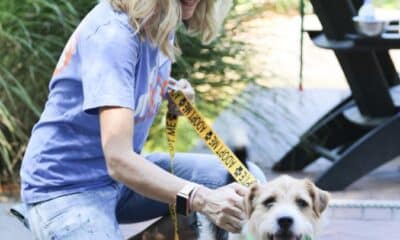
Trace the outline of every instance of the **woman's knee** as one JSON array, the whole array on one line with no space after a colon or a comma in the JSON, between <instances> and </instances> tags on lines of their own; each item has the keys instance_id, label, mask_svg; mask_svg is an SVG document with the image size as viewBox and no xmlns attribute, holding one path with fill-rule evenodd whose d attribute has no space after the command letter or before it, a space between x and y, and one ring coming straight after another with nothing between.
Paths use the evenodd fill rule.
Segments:
<instances>
[{"instance_id":1,"label":"woman's knee","mask_svg":"<svg viewBox=\"0 0 400 240\"><path fill-rule=\"evenodd\" d=\"M229 179L228 177L229 173L215 155L210 154L188 153L177 153L174 159L174 173L180 177L206 186L212 188L216 188L227 184ZM156 153L147 156L148 159L164 169L171 172L170 165L170 158L168 154L164 153ZM248 170L261 182L267 182L266 178L262 170L255 164L251 162L247 162Z\"/></svg>"},{"instance_id":2,"label":"woman's knee","mask_svg":"<svg viewBox=\"0 0 400 240\"><path fill-rule=\"evenodd\" d=\"M222 164L214 155L208 154L192 154L188 155L190 159L193 159L191 163L186 165L192 169L191 176L191 180L198 183L206 186L210 188L216 188L227 184L228 178L228 172Z\"/></svg>"},{"instance_id":3,"label":"woman's knee","mask_svg":"<svg viewBox=\"0 0 400 240\"><path fill-rule=\"evenodd\" d=\"M227 180L228 172L214 155L209 154L187 153L176 153L174 160L174 174L180 177L206 186L212 188L216 188L226 184ZM149 154L146 158L162 168L167 171L171 171L170 166L170 158L168 154L160 153L155 154Z\"/></svg>"},{"instance_id":4,"label":"woman's knee","mask_svg":"<svg viewBox=\"0 0 400 240\"><path fill-rule=\"evenodd\" d=\"M227 184L232 178L229 177L229 173L225 166L218 160L216 156L209 154L198 154L198 155L192 165L195 169L193 171L191 180L201 183L207 186L211 184L211 187L219 187ZM261 169L255 163L247 161L246 164L250 173L261 183L265 183L267 180L265 175Z\"/></svg>"}]
</instances>

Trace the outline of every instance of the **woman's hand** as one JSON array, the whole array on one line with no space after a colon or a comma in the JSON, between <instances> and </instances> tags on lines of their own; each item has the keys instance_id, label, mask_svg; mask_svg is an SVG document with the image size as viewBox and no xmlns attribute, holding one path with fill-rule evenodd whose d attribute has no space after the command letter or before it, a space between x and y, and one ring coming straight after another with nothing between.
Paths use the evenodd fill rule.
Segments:
<instances>
[{"instance_id":1,"label":"woman's hand","mask_svg":"<svg viewBox=\"0 0 400 240\"><path fill-rule=\"evenodd\" d=\"M178 91L178 90L182 91L184 95L188 98L191 103L194 104L195 100L195 92L189 81L185 79L181 79L178 81L170 77L169 82L169 86L175 90ZM180 111L179 110L174 103L168 96L168 111L176 115L181 115Z\"/></svg>"},{"instance_id":2,"label":"woman's hand","mask_svg":"<svg viewBox=\"0 0 400 240\"><path fill-rule=\"evenodd\" d=\"M203 187L197 190L193 197L192 210L197 211L207 216L218 226L230 232L237 233L241 231L243 223L245 219L245 213L243 203L243 197L248 193L248 189L236 183L232 183L232 184L213 190Z\"/></svg>"}]
</instances>

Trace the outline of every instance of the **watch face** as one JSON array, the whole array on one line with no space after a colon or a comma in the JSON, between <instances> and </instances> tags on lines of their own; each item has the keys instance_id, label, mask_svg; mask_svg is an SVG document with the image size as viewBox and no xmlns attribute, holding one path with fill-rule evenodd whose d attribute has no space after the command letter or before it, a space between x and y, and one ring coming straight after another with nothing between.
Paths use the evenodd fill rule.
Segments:
<instances>
[{"instance_id":1,"label":"watch face","mask_svg":"<svg viewBox=\"0 0 400 240\"><path fill-rule=\"evenodd\" d=\"M187 184L186 186L179 191L176 197L176 209L177 213L187 216L190 212L189 205L189 201L190 195L193 191L195 189L195 185L191 184Z\"/></svg>"},{"instance_id":2,"label":"watch face","mask_svg":"<svg viewBox=\"0 0 400 240\"><path fill-rule=\"evenodd\" d=\"M178 214L185 215L185 216L188 215L188 199L184 197L186 196L180 196L182 195L178 194L176 200L176 210Z\"/></svg>"}]
</instances>

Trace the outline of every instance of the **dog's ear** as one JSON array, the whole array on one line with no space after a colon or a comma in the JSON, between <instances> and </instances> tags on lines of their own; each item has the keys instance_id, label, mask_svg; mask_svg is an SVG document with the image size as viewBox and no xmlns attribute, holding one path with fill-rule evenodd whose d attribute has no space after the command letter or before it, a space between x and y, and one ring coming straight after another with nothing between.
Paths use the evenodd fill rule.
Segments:
<instances>
[{"instance_id":1,"label":"dog's ear","mask_svg":"<svg viewBox=\"0 0 400 240\"><path fill-rule=\"evenodd\" d=\"M244 205L247 217L247 218L251 218L250 217L254 209L254 200L255 200L259 190L260 186L257 182L250 187L249 192L245 198L244 201Z\"/></svg>"},{"instance_id":2,"label":"dog's ear","mask_svg":"<svg viewBox=\"0 0 400 240\"><path fill-rule=\"evenodd\" d=\"M318 188L315 189L317 189L318 201L318 209L321 214L327 207L330 199L330 194L326 191L322 190Z\"/></svg>"},{"instance_id":3,"label":"dog's ear","mask_svg":"<svg viewBox=\"0 0 400 240\"><path fill-rule=\"evenodd\" d=\"M330 197L330 194L327 192L322 190L315 186L315 185L312 181L307 179L306 182L307 189L312 199L313 203L313 210L315 214L319 217L321 213L325 210L328 205Z\"/></svg>"}]
</instances>

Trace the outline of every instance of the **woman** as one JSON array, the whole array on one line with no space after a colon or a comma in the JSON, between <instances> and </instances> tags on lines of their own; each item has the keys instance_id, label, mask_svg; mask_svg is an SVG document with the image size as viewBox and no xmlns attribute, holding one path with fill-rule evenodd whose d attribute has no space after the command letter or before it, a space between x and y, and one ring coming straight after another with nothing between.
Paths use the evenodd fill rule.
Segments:
<instances>
[{"instance_id":1,"label":"woman","mask_svg":"<svg viewBox=\"0 0 400 240\"><path fill-rule=\"evenodd\" d=\"M140 154L151 124L166 93L171 64L174 57L173 34L178 24L183 21L189 33L198 33L204 42L210 42L215 36L218 30L214 0L104 0L99 3L85 18L70 38L57 66L49 86L50 91L45 108L38 123L34 126L21 169L22 189L22 198L27 207L30 226L37 239L123 239L117 223L137 222L168 214L168 204L174 204L180 193L186 191L190 196L182 199L190 209L183 209L203 213L221 227L232 232L240 232L243 217L242 196L248 191L236 183L223 187L227 173L215 157L210 155L188 154L177 154L174 168L176 176L169 174L169 158L167 154L154 154L144 157ZM187 82L180 82L181 89L189 93L193 90Z\"/></svg>"}]
</instances>

